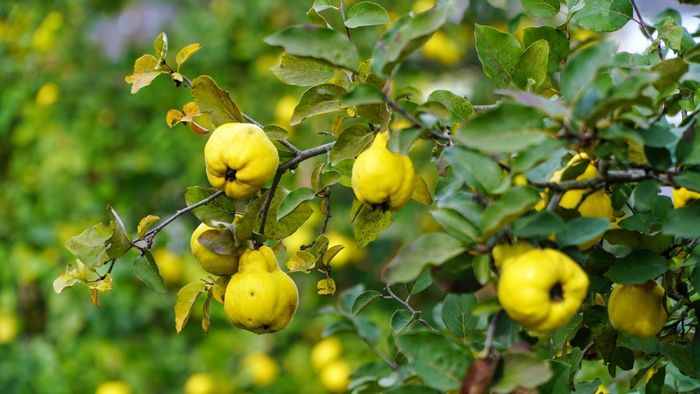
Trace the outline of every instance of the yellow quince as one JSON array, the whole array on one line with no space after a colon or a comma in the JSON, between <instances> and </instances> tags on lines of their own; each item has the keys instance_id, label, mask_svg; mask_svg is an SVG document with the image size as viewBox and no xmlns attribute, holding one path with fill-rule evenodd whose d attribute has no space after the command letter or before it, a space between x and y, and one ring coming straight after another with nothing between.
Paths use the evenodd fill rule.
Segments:
<instances>
[{"instance_id":1,"label":"yellow quince","mask_svg":"<svg viewBox=\"0 0 700 394\"><path fill-rule=\"evenodd\" d=\"M552 249L534 249L511 258L502 267L497 290L499 301L508 315L528 329L538 332L546 332L554 330L567 324L578 311L587 292L589 281L588 276L579 265L562 252Z\"/></svg>"},{"instance_id":2,"label":"yellow quince","mask_svg":"<svg viewBox=\"0 0 700 394\"><path fill-rule=\"evenodd\" d=\"M495 266L500 269L504 264L505 262L535 248L527 242L519 241L513 244L499 244L493 247L492 251L492 255L494 262Z\"/></svg>"},{"instance_id":3,"label":"yellow quince","mask_svg":"<svg viewBox=\"0 0 700 394\"><path fill-rule=\"evenodd\" d=\"M184 394L214 394L218 393L217 383L215 379L212 375L208 373L201 372L199 373L195 373L189 376L185 383L184 390Z\"/></svg>"},{"instance_id":4,"label":"yellow quince","mask_svg":"<svg viewBox=\"0 0 700 394\"><path fill-rule=\"evenodd\" d=\"M337 337L328 337L318 342L311 350L311 363L314 369L320 370L325 366L335 360L338 359L342 352L342 343Z\"/></svg>"},{"instance_id":5,"label":"yellow quince","mask_svg":"<svg viewBox=\"0 0 700 394\"><path fill-rule=\"evenodd\" d=\"M567 190L562 196L559 206L566 209L575 209L578 205L578 211L582 217L598 217L605 218L612 222L613 216L612 203L610 198L604 189L600 189L593 193L587 196L583 202L580 201L589 190L583 189ZM589 162L584 172L575 179L578 180L584 180L592 178L598 175L599 173L595 165L588 155L584 153L579 153L573 157L563 169L555 172L551 180L559 183L564 172L570 168L584 161L589 161Z\"/></svg>"},{"instance_id":6,"label":"yellow quince","mask_svg":"<svg viewBox=\"0 0 700 394\"><path fill-rule=\"evenodd\" d=\"M616 329L641 338L647 338L655 336L663 327L668 318L668 314L665 307L665 292L664 288L652 281L643 284L629 285L617 285L613 290L608 303L608 314L612 326Z\"/></svg>"},{"instance_id":7,"label":"yellow quince","mask_svg":"<svg viewBox=\"0 0 700 394\"><path fill-rule=\"evenodd\" d=\"M279 156L276 148L261 128L253 124L241 123L227 123L216 128L205 145L204 152L207 178L212 186L220 190L224 190L227 196L234 199L244 199L250 197L263 187L274 175L279 164Z\"/></svg>"},{"instance_id":8,"label":"yellow quince","mask_svg":"<svg viewBox=\"0 0 700 394\"><path fill-rule=\"evenodd\" d=\"M374 206L380 206L393 210L397 210L407 203L413 193L415 178L415 172L411 161L408 156L392 152L387 148L388 134L387 132L377 134L370 147L359 155L353 165L351 181L354 194L359 201Z\"/></svg>"},{"instance_id":9,"label":"yellow quince","mask_svg":"<svg viewBox=\"0 0 700 394\"><path fill-rule=\"evenodd\" d=\"M279 373L279 368L275 360L265 353L261 352L256 352L246 355L243 361L244 368L252 380L253 384L259 387L266 386L273 382L277 377Z\"/></svg>"},{"instance_id":10,"label":"yellow quince","mask_svg":"<svg viewBox=\"0 0 700 394\"><path fill-rule=\"evenodd\" d=\"M126 382L115 380L111 381L106 381L99 385L95 393L98 394L131 394L132 392L131 388Z\"/></svg>"},{"instance_id":11,"label":"yellow quince","mask_svg":"<svg viewBox=\"0 0 700 394\"><path fill-rule=\"evenodd\" d=\"M345 392L347 389L350 382L350 378L351 370L348 364L342 360L337 360L332 362L323 368L320 373L320 379L324 387L331 392L335 393L340 392Z\"/></svg>"},{"instance_id":12,"label":"yellow quince","mask_svg":"<svg viewBox=\"0 0 700 394\"><path fill-rule=\"evenodd\" d=\"M293 280L285 273L281 271L273 251L268 246L262 246L258 250L248 249L240 256L238 272L231 277L225 293L224 308L229 320L236 326L259 334L276 332L286 327L294 315L298 305L298 289Z\"/></svg>"},{"instance_id":13,"label":"yellow quince","mask_svg":"<svg viewBox=\"0 0 700 394\"><path fill-rule=\"evenodd\" d=\"M674 208L681 208L694 201L700 199L700 193L689 190L685 188L673 188L672 195Z\"/></svg>"},{"instance_id":14,"label":"yellow quince","mask_svg":"<svg viewBox=\"0 0 700 394\"><path fill-rule=\"evenodd\" d=\"M220 254L208 249L197 240L206 231L215 229L203 223L202 223L193 231L190 241L190 247L193 255L205 271L215 275L232 275L237 271L238 265L238 259L245 249L245 246L241 250L237 250L229 254Z\"/></svg>"}]
</instances>

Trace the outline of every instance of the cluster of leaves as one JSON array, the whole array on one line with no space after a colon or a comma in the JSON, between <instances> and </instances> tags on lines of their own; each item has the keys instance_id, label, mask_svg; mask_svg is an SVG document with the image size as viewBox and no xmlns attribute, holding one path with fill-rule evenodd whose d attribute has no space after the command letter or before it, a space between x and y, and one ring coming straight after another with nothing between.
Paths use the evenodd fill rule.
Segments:
<instances>
[{"instance_id":1,"label":"cluster of leaves","mask_svg":"<svg viewBox=\"0 0 700 394\"><path fill-rule=\"evenodd\" d=\"M412 89L397 89L391 84L402 63L437 31L449 24L461 23L468 1L442 1L427 11L403 16L389 26L388 12L379 4L362 1L345 10L329 1L316 0L307 13L311 24L290 26L266 38L266 43L285 49L275 75L286 84L307 88L296 105L291 125L330 113L330 142L302 151L287 141L288 132L277 124L263 127L277 146L283 163L272 186L238 207L215 191L194 186L185 193L188 207L172 217L191 212L214 229L198 240L211 251L228 252L250 241L274 244L288 236L311 216L310 200L321 199L324 214L330 215L331 189L349 185L353 160L372 140L375 131L391 132L390 149L407 154L419 139L433 142L432 159L440 174L432 195L425 181L418 181L414 198L425 205L442 230L423 235L402 247L383 272L386 287L380 291L358 285L341 293L336 307L325 310L338 319L324 333L355 332L376 354L378 359L355 370L351 387L356 393L385 389L393 393L462 390L466 392L510 392L516 388L546 392L594 392L601 382L576 378L585 359L603 359L611 376L633 369L630 388L645 383L647 392L661 392L665 381L685 390L700 388L700 360L695 332L700 283L698 228L700 202L675 210L665 187L683 187L700 192L700 136L696 136L700 86L697 81L700 47L675 10L667 9L647 24L629 0L520 1L526 17L536 17L553 23L523 28L522 39L489 25L475 25L475 47L485 75L494 82L501 100L494 106L477 106L450 90L436 90L427 95ZM566 326L548 335L532 337L500 310L494 291L498 276L489 253L495 244L517 240L562 250L582 265L591 279L590 294L578 315ZM227 122L252 121L208 75L189 80L179 66L200 47L195 43L180 50L174 69L167 64L167 39L163 33L154 44L156 54L138 58L129 78L134 93L162 73L192 90L193 102L165 116L169 126L187 122L196 133L208 132L195 118L207 116L212 128ZM82 262L55 281L57 290L79 282L91 283L83 264L98 277L97 284L107 281L115 260L134 247L141 255L134 264L135 275L157 290L162 282L148 250L160 226L149 231L153 216L144 218L136 239L131 242L115 212L109 225L97 225L71 240L67 246ZM671 299L670 320L659 337L643 340L616 331L608 323L607 312L597 299L609 296L612 284L636 284L659 279ZM534 209L543 199L555 201L565 189L604 189L612 196L616 225L550 204L546 209ZM286 267L291 271L308 272L317 268L326 275L316 286L322 295L336 291L329 264L340 249L328 246L324 228L309 248L297 251ZM358 243L364 247L393 221L393 213L355 203L350 214ZM651 44L642 54L618 52L603 33L619 30L632 21L640 25ZM214 280L188 284L177 294L177 331L181 329L198 294L208 293L206 308L219 291ZM596 156L601 175L586 184L574 181L586 167L576 166L563 173L559 186L549 181L553 173L577 150ZM278 186L279 178L302 161L326 154L311 174L310 187L288 191ZM410 304L411 297L436 286L448 293L434 308L432 323ZM382 299L398 304L386 334L363 312ZM366 60L351 37L364 29L377 33L376 45ZM584 252L575 247L602 237L604 241ZM410 127L394 131L391 120L406 120ZM405 284L404 298L391 288ZM108 265L107 274L96 270Z\"/></svg>"}]
</instances>

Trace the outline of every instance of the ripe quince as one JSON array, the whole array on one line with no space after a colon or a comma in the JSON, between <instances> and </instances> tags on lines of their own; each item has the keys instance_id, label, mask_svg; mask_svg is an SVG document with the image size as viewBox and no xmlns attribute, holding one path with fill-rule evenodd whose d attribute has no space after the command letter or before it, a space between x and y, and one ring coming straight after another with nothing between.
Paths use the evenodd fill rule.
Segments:
<instances>
[{"instance_id":1,"label":"ripe quince","mask_svg":"<svg viewBox=\"0 0 700 394\"><path fill-rule=\"evenodd\" d=\"M689 190L685 188L673 188L672 195L674 208L681 208L694 201L700 199L700 193Z\"/></svg>"},{"instance_id":2,"label":"ripe quince","mask_svg":"<svg viewBox=\"0 0 700 394\"><path fill-rule=\"evenodd\" d=\"M190 375L186 381L184 388L184 394L215 394L219 392L217 386L218 386L215 379L211 374L201 372Z\"/></svg>"},{"instance_id":3,"label":"ripe quince","mask_svg":"<svg viewBox=\"0 0 700 394\"><path fill-rule=\"evenodd\" d=\"M245 356L243 363L245 369L255 386L262 387L271 384L279 376L279 368L276 361L267 354L262 352L254 352Z\"/></svg>"},{"instance_id":4,"label":"ripe quince","mask_svg":"<svg viewBox=\"0 0 700 394\"><path fill-rule=\"evenodd\" d=\"M239 258L238 272L232 276L227 287L224 302L224 309L230 321L236 326L259 334L276 332L286 327L294 315L298 305L298 289L293 280L285 273L281 271L273 251L268 246L262 246L258 250L248 249Z\"/></svg>"},{"instance_id":5,"label":"ripe quince","mask_svg":"<svg viewBox=\"0 0 700 394\"><path fill-rule=\"evenodd\" d=\"M605 218L612 222L613 216L612 202L610 198L603 188L587 196L583 202L580 202L582 197L589 191L585 189L575 189L566 191L562 197L559 206L566 209L575 209L578 205L578 211L582 217L598 217ZM554 182L560 182L563 172L587 159L589 162L584 172L575 179L578 180L584 180L592 178L598 175L599 173L595 165L588 155L584 153L579 153L573 157L563 169L555 172L551 180Z\"/></svg>"},{"instance_id":6,"label":"ripe quince","mask_svg":"<svg viewBox=\"0 0 700 394\"><path fill-rule=\"evenodd\" d=\"M335 393L347 391L350 381L351 368L349 366L344 360L336 360L327 365L321 370L320 379L324 387L331 392Z\"/></svg>"},{"instance_id":7,"label":"ripe quince","mask_svg":"<svg viewBox=\"0 0 700 394\"><path fill-rule=\"evenodd\" d=\"M107 381L99 385L96 391L96 394L131 394L132 391L129 385L125 382L117 380Z\"/></svg>"},{"instance_id":8,"label":"ripe quince","mask_svg":"<svg viewBox=\"0 0 700 394\"><path fill-rule=\"evenodd\" d=\"M220 126L214 130L204 148L205 160L207 178L212 186L220 190L224 190L227 196L234 199L244 199L250 197L263 187L274 175L279 164L279 156L276 148L261 128L253 124L241 123L228 123Z\"/></svg>"},{"instance_id":9,"label":"ripe quince","mask_svg":"<svg viewBox=\"0 0 700 394\"><path fill-rule=\"evenodd\" d=\"M392 152L387 148L388 134L387 132L377 134L370 147L359 155L353 165L351 181L354 194L359 201L374 206L380 206L393 210L397 210L407 203L413 193L415 178L415 172L411 161L408 156Z\"/></svg>"},{"instance_id":10,"label":"ripe quince","mask_svg":"<svg viewBox=\"0 0 700 394\"><path fill-rule=\"evenodd\" d=\"M503 265L498 285L498 298L504 309L511 318L531 330L539 332L548 332L563 326L577 313L587 292L589 281L587 275L579 265L562 252L552 249L534 249L511 258Z\"/></svg>"},{"instance_id":11,"label":"ripe quince","mask_svg":"<svg viewBox=\"0 0 700 394\"><path fill-rule=\"evenodd\" d=\"M203 269L212 274L217 275L232 275L237 271L238 265L238 259L244 250L237 250L230 254L220 254L208 249L197 240L204 232L215 229L202 222L193 232L190 241L190 246L192 253Z\"/></svg>"},{"instance_id":12,"label":"ripe quince","mask_svg":"<svg viewBox=\"0 0 700 394\"><path fill-rule=\"evenodd\" d=\"M337 337L328 337L318 342L311 350L311 363L314 369L320 370L325 366L338 358L342 353L342 343Z\"/></svg>"},{"instance_id":13,"label":"ripe quince","mask_svg":"<svg viewBox=\"0 0 700 394\"><path fill-rule=\"evenodd\" d=\"M668 314L665 307L665 292L664 288L652 281L643 284L629 285L617 285L613 290L608 303L608 313L611 324L616 329L641 338L647 338L655 336L663 327L668 318Z\"/></svg>"}]
</instances>

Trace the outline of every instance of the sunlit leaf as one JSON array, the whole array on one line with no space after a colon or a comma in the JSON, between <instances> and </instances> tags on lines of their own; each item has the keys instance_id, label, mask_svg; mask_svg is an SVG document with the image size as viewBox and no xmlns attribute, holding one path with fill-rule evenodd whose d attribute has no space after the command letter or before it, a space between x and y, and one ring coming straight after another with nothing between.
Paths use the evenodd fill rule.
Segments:
<instances>
[{"instance_id":1,"label":"sunlit leaf","mask_svg":"<svg viewBox=\"0 0 700 394\"><path fill-rule=\"evenodd\" d=\"M335 281L331 278L327 278L329 279L323 279L318 281L317 286L317 291L319 295L332 295L335 293L336 289Z\"/></svg>"},{"instance_id":2,"label":"sunlit leaf","mask_svg":"<svg viewBox=\"0 0 700 394\"><path fill-rule=\"evenodd\" d=\"M198 43L194 43L186 46L178 51L176 55L176 63L178 67L178 71L180 66L188 60L193 54L201 49L202 45Z\"/></svg>"},{"instance_id":3,"label":"sunlit leaf","mask_svg":"<svg viewBox=\"0 0 700 394\"><path fill-rule=\"evenodd\" d=\"M198 296L205 291L205 284L201 281L197 280L182 287L177 294L177 300L174 307L175 315L175 328L178 333L182 331L188 320L193 306Z\"/></svg>"}]
</instances>

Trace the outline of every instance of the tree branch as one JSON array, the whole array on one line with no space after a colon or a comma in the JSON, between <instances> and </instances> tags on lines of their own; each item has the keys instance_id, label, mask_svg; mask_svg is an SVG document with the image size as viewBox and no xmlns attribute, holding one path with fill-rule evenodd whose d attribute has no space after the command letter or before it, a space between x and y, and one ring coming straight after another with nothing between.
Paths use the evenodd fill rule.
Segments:
<instances>
[{"instance_id":1,"label":"tree branch","mask_svg":"<svg viewBox=\"0 0 700 394\"><path fill-rule=\"evenodd\" d=\"M655 42L651 34L647 29L646 24L640 11L637 5L635 0L631 0L631 3L639 19L639 23L641 27L643 33L646 37L648 39L653 43ZM663 60L663 52L660 45L657 45L657 52L661 60Z\"/></svg>"},{"instance_id":2,"label":"tree branch","mask_svg":"<svg viewBox=\"0 0 700 394\"><path fill-rule=\"evenodd\" d=\"M384 94L384 99L388 106L392 109L398 113L404 118L410 122L413 126L427 131L430 136L435 139L446 141L451 141L450 137L446 135L438 133L425 125L402 107L387 94Z\"/></svg>"},{"instance_id":3,"label":"tree branch","mask_svg":"<svg viewBox=\"0 0 700 394\"><path fill-rule=\"evenodd\" d=\"M614 184L636 182L653 179L658 181L664 185L676 187L677 186L673 180L673 176L677 174L674 171L656 172L649 170L629 169L631 170L610 170L605 176L600 175L584 180L571 180L559 182L531 182L534 186L545 188L549 188L555 191L564 191L578 189L582 189L599 188Z\"/></svg>"},{"instance_id":4,"label":"tree branch","mask_svg":"<svg viewBox=\"0 0 700 394\"><path fill-rule=\"evenodd\" d=\"M191 211L196 208L200 206L205 205L219 197L223 195L225 191L218 191L204 199L177 211L158 225L147 232L144 237L144 241L146 241L147 247L150 248L153 239L155 235L176 219L186 213Z\"/></svg>"},{"instance_id":5,"label":"tree branch","mask_svg":"<svg viewBox=\"0 0 700 394\"><path fill-rule=\"evenodd\" d=\"M405 308L411 312L413 320L417 321L426 327L434 333L438 333L438 330L434 328L431 324L421 317L421 312L415 309L406 301L397 296L392 290L388 284L384 287L388 294L385 298L389 298L395 300Z\"/></svg>"}]
</instances>

